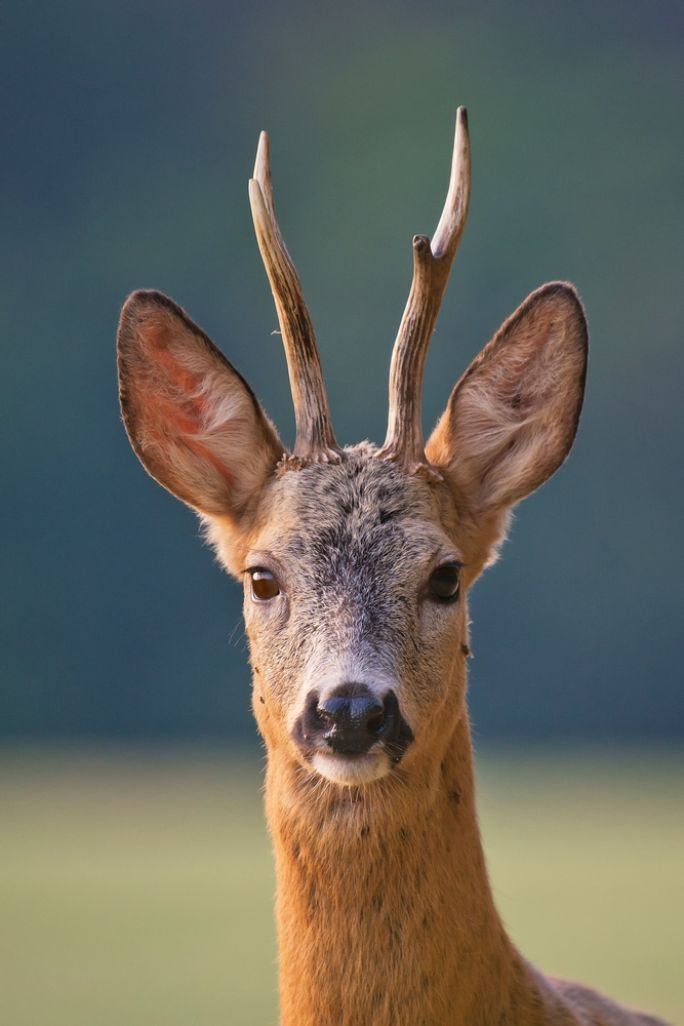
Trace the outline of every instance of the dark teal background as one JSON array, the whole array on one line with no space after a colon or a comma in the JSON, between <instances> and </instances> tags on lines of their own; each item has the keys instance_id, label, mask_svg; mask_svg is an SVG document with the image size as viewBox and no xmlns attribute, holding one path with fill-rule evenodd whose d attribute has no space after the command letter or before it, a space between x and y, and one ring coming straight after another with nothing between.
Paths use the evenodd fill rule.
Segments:
<instances>
[{"instance_id":1,"label":"dark teal background","mask_svg":"<svg viewBox=\"0 0 684 1026\"><path fill-rule=\"evenodd\" d=\"M426 379L425 425L435 421L461 369L526 294L547 279L574 280L588 309L591 358L585 411L573 455L556 478L521 507L502 560L475 589L471 701L478 738L681 739L683 591L679 531L684 495L682 445L682 64L684 9L674 2L312 3L27 2L2 14L4 177L0 197L5 264L0 280L2 323L3 532L0 733L4 737L201 737L253 735L239 590L202 551L193 516L144 476L125 439L115 400L114 335L120 304L133 287L157 287L171 294L207 330L254 387L285 437L291 438L292 413L274 310L252 232L246 189L260 128L271 132L278 213L316 324L339 439L384 438L388 357L410 282L412 234L434 230L445 193L456 104L469 108L473 154L473 200L468 224L430 354Z\"/></svg>"}]
</instances>

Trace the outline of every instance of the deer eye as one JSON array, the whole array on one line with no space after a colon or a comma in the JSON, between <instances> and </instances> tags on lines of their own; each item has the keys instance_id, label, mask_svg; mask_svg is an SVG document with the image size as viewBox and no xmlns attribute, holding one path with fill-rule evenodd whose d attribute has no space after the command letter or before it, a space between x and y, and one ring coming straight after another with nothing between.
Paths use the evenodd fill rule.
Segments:
<instances>
[{"instance_id":1,"label":"deer eye","mask_svg":"<svg viewBox=\"0 0 684 1026\"><path fill-rule=\"evenodd\" d=\"M430 597L436 601L445 604L455 602L458 598L459 592L460 564L453 562L438 566L430 576L428 588Z\"/></svg>"},{"instance_id":2,"label":"deer eye","mask_svg":"<svg viewBox=\"0 0 684 1026\"><path fill-rule=\"evenodd\" d=\"M280 586L276 577L268 570L261 568L256 568L248 571L250 575L252 592L253 598L259 602L267 602L274 598L280 594Z\"/></svg>"}]
</instances>

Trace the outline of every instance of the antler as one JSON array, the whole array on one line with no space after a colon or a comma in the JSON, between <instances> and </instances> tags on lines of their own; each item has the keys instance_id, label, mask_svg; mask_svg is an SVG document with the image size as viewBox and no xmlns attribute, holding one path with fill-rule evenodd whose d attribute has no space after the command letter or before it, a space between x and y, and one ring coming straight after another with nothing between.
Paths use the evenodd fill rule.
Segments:
<instances>
[{"instance_id":1,"label":"antler","mask_svg":"<svg viewBox=\"0 0 684 1026\"><path fill-rule=\"evenodd\" d=\"M421 399L425 359L453 261L466 221L470 189L470 152L466 108L458 107L450 181L444 208L432 241L426 236L416 235L413 239L414 268L411 289L394 346L390 370L388 430L384 445L377 454L382 458L396 462L412 472L426 465L421 424Z\"/></svg>"},{"instance_id":2,"label":"antler","mask_svg":"<svg viewBox=\"0 0 684 1026\"><path fill-rule=\"evenodd\" d=\"M314 330L305 302L300 281L279 229L274 208L268 135L263 131L259 139L253 176L249 183L249 197L257 240L273 294L287 361L296 425L295 457L304 462L338 461L339 451L333 432Z\"/></svg>"}]
</instances>

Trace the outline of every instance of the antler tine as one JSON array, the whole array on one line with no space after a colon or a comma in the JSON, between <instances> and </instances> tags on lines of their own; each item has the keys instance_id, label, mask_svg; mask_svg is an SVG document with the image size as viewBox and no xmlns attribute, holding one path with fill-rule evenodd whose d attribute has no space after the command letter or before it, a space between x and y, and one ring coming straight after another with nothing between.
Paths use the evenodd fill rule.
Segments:
<instances>
[{"instance_id":1,"label":"antler tine","mask_svg":"<svg viewBox=\"0 0 684 1026\"><path fill-rule=\"evenodd\" d=\"M411 473L426 466L421 423L423 374L426 356L453 261L466 221L470 190L470 152L466 109L459 106L456 116L456 128L449 186L443 210L432 241L425 236L413 236L413 257L414 263L412 285L393 349L390 371L388 428L384 444L379 453L379 457L398 463Z\"/></svg>"},{"instance_id":2,"label":"antler tine","mask_svg":"<svg viewBox=\"0 0 684 1026\"><path fill-rule=\"evenodd\" d=\"M335 461L339 460L339 451L333 432L314 329L306 306L300 281L281 234L276 217L273 199L269 141L266 133L262 131L258 145L253 176L249 183L249 198L258 245L270 284L275 304L285 351L296 422L296 439L293 454L301 463Z\"/></svg>"}]
</instances>

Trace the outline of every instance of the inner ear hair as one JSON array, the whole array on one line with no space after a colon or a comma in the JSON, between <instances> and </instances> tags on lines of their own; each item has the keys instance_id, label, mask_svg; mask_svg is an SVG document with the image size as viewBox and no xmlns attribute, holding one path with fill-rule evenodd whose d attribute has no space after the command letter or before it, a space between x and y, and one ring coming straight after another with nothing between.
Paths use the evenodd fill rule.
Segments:
<instances>
[{"instance_id":1,"label":"inner ear hair","mask_svg":"<svg viewBox=\"0 0 684 1026\"><path fill-rule=\"evenodd\" d=\"M454 388L446 408L425 449L430 461L449 475L475 511L503 509L519 501L547 480L567 457L576 434L583 398L586 372L588 333L583 308L573 285L553 281L530 294L473 361Z\"/></svg>"},{"instance_id":2,"label":"inner ear hair","mask_svg":"<svg viewBox=\"0 0 684 1026\"><path fill-rule=\"evenodd\" d=\"M120 400L125 426L134 450L149 473L168 490L202 514L237 519L262 487L285 450L248 384L211 341L172 300L158 292L143 290L133 293L123 307L117 340Z\"/></svg>"}]
</instances>

